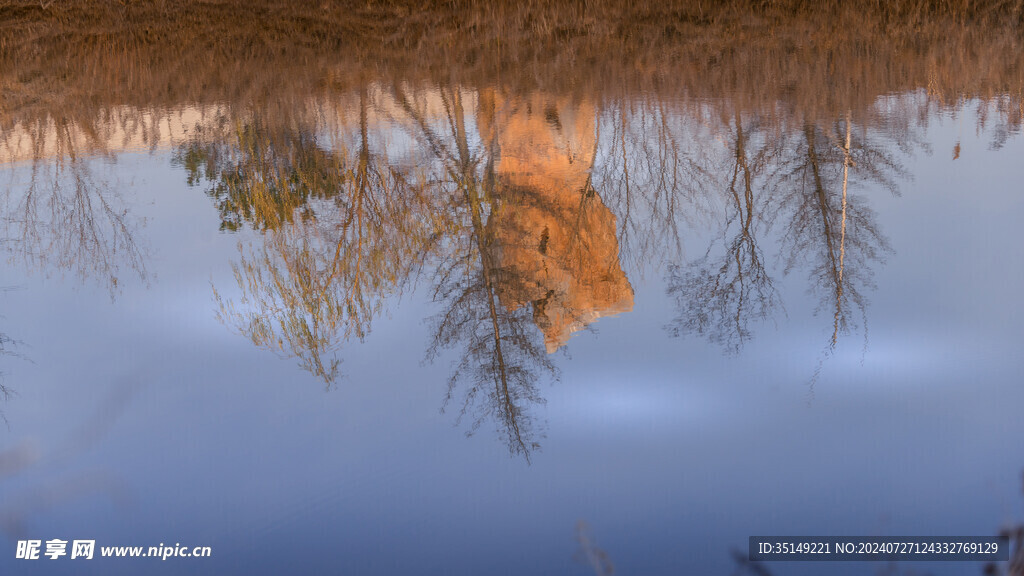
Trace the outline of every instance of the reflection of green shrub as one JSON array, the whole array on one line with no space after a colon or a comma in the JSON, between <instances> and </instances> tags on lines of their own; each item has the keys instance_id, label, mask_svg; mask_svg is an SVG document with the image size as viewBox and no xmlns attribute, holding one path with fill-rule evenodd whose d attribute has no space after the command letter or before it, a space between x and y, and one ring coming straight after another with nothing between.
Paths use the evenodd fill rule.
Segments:
<instances>
[{"instance_id":1,"label":"reflection of green shrub","mask_svg":"<svg viewBox=\"0 0 1024 576\"><path fill-rule=\"evenodd\" d=\"M260 125L247 125L238 129L236 143L189 144L176 151L173 162L186 168L188 185L196 186L205 181L211 184L206 193L215 200L221 219L220 230L238 231L247 221L254 229L263 231L275 229L294 220L296 214L302 222L315 219L315 209L308 203L313 199L331 199L339 193L347 176L341 159L333 153L319 147L315 138L299 131L280 137L271 137Z\"/></svg>"}]
</instances>

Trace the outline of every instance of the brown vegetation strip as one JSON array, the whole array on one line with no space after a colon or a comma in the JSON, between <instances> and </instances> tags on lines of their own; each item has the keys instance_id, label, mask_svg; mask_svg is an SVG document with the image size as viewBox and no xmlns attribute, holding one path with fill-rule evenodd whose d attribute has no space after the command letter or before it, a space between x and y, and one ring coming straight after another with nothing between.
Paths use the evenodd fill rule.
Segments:
<instances>
[{"instance_id":1,"label":"brown vegetation strip","mask_svg":"<svg viewBox=\"0 0 1024 576\"><path fill-rule=\"evenodd\" d=\"M467 85L501 84L514 89L585 93L592 97L617 99L628 94L652 94L660 97L731 98L745 109L764 111L784 103L814 115L868 107L882 94L924 89L941 101L1021 93L1024 71L1021 42L1023 0L850 2L801 0L667 1L487 2L472 0L420 3L401 0L294 2L248 1L0 0L0 125L56 111L127 104L140 107L212 102L286 100L365 83L368 79L456 83Z\"/></svg>"}]
</instances>

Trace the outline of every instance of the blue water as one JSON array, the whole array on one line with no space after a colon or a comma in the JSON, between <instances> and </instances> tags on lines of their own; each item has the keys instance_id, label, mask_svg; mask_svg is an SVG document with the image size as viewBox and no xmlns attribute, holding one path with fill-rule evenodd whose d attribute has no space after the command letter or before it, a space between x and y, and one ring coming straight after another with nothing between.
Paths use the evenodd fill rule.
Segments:
<instances>
[{"instance_id":1,"label":"blue water","mask_svg":"<svg viewBox=\"0 0 1024 576\"><path fill-rule=\"evenodd\" d=\"M903 152L867 126L863 142L896 155L904 168L893 191L871 180L851 180L849 206L866 210L889 246L862 260L851 247L847 276L870 271L874 285L862 283L863 306L849 306L850 327L833 338L833 312L814 275L813 253L782 214L759 228L759 245L779 302L765 318L750 315L747 336L736 349L699 333L670 330L680 304L667 292L671 269L722 256L732 197L713 186L681 198L678 241L670 238L656 210L639 204L632 215L654 231L648 238L621 239L625 211L607 176L596 192L615 217L622 267L633 293L633 310L598 319L549 356L558 373L537 372L536 389L543 402L523 402L539 448L510 452L508 427L490 413L471 436L473 415L458 419L458 399L440 411L463 343L426 359L435 317L448 303L435 301L434 259L397 293L387 294L366 338L337 338L338 378L327 382L299 366L301 359L260 347L219 319L214 291L235 302L242 297L232 269L242 250L259 249L274 231L222 231L215 203L201 185L190 186L173 147L86 161L128 223L145 265L119 262L112 275L91 259L60 266L57 242L45 239L30 248L51 258L28 263L12 205L29 187L26 163L4 166L7 223L0 280L0 325L18 356L0 356L6 399L0 453L29 456L29 464L0 470L0 519L6 538L0 560L3 574L594 574L580 558L577 522L622 574L733 574L731 550L745 551L750 535L990 535L1022 517L1021 470L1024 465L1021 370L1023 257L1018 236L1024 142L1016 137L994 150L989 133L972 131L969 107L956 116L934 112L918 137L930 145ZM211 558L15 560L17 539L95 539L98 546L210 546ZM867 563L787 563L768 566L773 574L874 574L883 566ZM902 567L935 574L980 574L978 564L933 563ZM686 133L700 134L699 122L682 108L670 119ZM414 135L392 127L394 147L417 146ZM543 351L542 334L526 317L525 335ZM52 222L42 227L52 238L64 233ZM949 161L958 140L962 155Z\"/></svg>"}]
</instances>

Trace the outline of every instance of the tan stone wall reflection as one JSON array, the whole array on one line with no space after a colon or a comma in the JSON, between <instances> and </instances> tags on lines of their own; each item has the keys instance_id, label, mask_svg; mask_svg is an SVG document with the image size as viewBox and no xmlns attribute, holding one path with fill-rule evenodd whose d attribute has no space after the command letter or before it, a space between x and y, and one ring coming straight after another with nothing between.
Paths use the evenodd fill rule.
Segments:
<instances>
[{"instance_id":1,"label":"tan stone wall reflection","mask_svg":"<svg viewBox=\"0 0 1024 576\"><path fill-rule=\"evenodd\" d=\"M512 310L532 303L535 321L544 334L548 354L562 347L573 334L600 318L633 310L633 290L620 264L615 217L590 185L589 175L596 147L595 128L596 109L588 102L542 94L519 98L508 97L485 90L480 96L478 119L481 138L494 151L496 186L493 211L488 222L494 260L501 277L496 289L503 305Z\"/></svg>"},{"instance_id":2,"label":"tan stone wall reflection","mask_svg":"<svg viewBox=\"0 0 1024 576\"><path fill-rule=\"evenodd\" d=\"M141 152L168 149L192 139L203 137L207 139L223 137L220 128L228 114L227 106L210 105L206 106L186 106L176 109L141 109L125 106L103 109L87 122L63 118L51 118L35 123L20 123L0 132L0 165L45 160L83 159L89 157L112 157L122 153Z\"/></svg>"}]
</instances>

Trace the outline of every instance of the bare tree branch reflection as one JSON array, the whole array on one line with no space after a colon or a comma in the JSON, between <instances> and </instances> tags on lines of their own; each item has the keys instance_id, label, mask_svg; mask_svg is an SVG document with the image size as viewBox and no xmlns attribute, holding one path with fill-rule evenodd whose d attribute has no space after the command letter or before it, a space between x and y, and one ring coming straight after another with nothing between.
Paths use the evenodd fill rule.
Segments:
<instances>
[{"instance_id":1,"label":"bare tree branch reflection","mask_svg":"<svg viewBox=\"0 0 1024 576\"><path fill-rule=\"evenodd\" d=\"M224 227L235 230L246 220L266 233L260 248L240 248L242 258L233 267L240 294L237 301L223 298L215 289L222 321L249 337L255 344L301 360L300 365L330 386L338 375L339 359L333 354L348 338L364 338L387 297L400 293L416 263L415 255L425 251L432 238L426 223L416 217L417 190L407 185L404 175L387 164L387 159L372 152L367 118L368 96L364 89L359 98L359 129L352 153L320 147L313 129L298 135L270 136L254 125L238 131L239 147L219 157L237 157L213 171L215 182L209 194L217 199Z\"/></svg>"},{"instance_id":2,"label":"bare tree branch reflection","mask_svg":"<svg viewBox=\"0 0 1024 576\"><path fill-rule=\"evenodd\" d=\"M888 152L867 142L854 139L846 119L846 128L834 132L846 134L843 144L814 124L805 124L800 138L795 140L775 174L779 195L773 216L775 223L781 224L783 233L779 246L788 254L784 257L786 273L806 264L810 267L810 293L819 297L818 312L828 310L832 318L832 333L829 346L834 349L840 335L859 325L866 327L866 290L874 288L872 263L881 261L890 248L888 241L875 224L876 215L869 205L847 190L853 182L874 182L896 192L896 178L906 175L904 169ZM852 309L860 311L860 321L851 318Z\"/></svg>"},{"instance_id":3,"label":"bare tree branch reflection","mask_svg":"<svg viewBox=\"0 0 1024 576\"><path fill-rule=\"evenodd\" d=\"M451 199L448 209L454 214L455 233L449 237L434 279L434 299L445 307L434 319L434 336L427 353L427 359L436 359L444 349L457 348L461 350L450 377L444 406L457 402L460 419L471 418L470 435L486 421L495 421L511 453L529 460L531 452L540 447L537 439L540 435L528 409L529 405L544 403L537 387L542 372L556 377L555 367L537 341L528 309L511 310L500 301L499 291L521 291L520 278L498 265L494 232L486 220L495 199L494 138L489 141L484 154L472 154L469 143L462 94L455 90L441 89L451 146L442 145L442 133L429 126L423 112L412 107L409 98L397 87L395 96L418 129L418 136L429 142L439 166L450 178L440 180L444 196Z\"/></svg>"},{"instance_id":4,"label":"bare tree branch reflection","mask_svg":"<svg viewBox=\"0 0 1024 576\"><path fill-rule=\"evenodd\" d=\"M696 223L701 215L700 206L702 197L706 195L705 184L715 176L708 169L709 160L703 147L688 146L689 141L704 136L691 132L686 112L661 99L642 99L638 101L623 98L602 109L596 128L598 145L595 151L593 187L601 192L604 202L618 219L618 242L623 257L630 268L641 271L648 263L662 264L682 256L681 225Z\"/></svg>"},{"instance_id":5,"label":"bare tree branch reflection","mask_svg":"<svg viewBox=\"0 0 1024 576\"><path fill-rule=\"evenodd\" d=\"M727 214L720 237L726 251L720 258L712 258L713 244L704 256L688 265L686 269L676 265L669 266L667 293L675 299L677 314L669 326L670 333L677 336L686 333L700 334L732 351L738 351L751 335L748 327L750 320L762 320L769 317L780 302L771 277L765 267L763 253L758 245L757 234L767 228L764 213L770 200L763 194L755 195L755 190L768 166L780 152L778 134L761 135L761 143L757 139L761 128L757 121L747 121L747 129L737 109L731 118L723 113L721 117L722 130L729 142L729 165L724 171L728 180L724 187ZM752 140L757 149L749 151Z\"/></svg>"},{"instance_id":6,"label":"bare tree branch reflection","mask_svg":"<svg viewBox=\"0 0 1024 576\"><path fill-rule=\"evenodd\" d=\"M27 267L45 272L52 270L71 272L83 280L94 278L108 286L112 296L118 292L121 276L129 272L145 282L147 254L134 238L140 221L133 217L114 188L95 174L90 159L79 154L70 119L55 117L38 121L23 128L35 153L28 167L27 182L22 186L8 187L0 197L0 217L5 239L4 245L13 260L22 262ZM55 147L50 155L44 155L46 145Z\"/></svg>"},{"instance_id":7,"label":"bare tree branch reflection","mask_svg":"<svg viewBox=\"0 0 1024 576\"><path fill-rule=\"evenodd\" d=\"M14 342L10 337L3 333L0 333L0 357L7 356L12 354L10 348ZM5 401L9 399L11 391L6 387L3 381L3 372L0 370L0 400ZM0 476L3 472L3 465L0 463ZM2 410L0 410L0 416L2 416Z\"/></svg>"}]
</instances>

